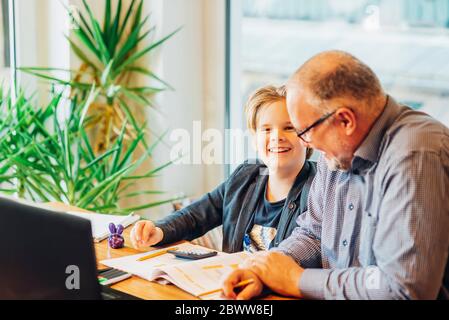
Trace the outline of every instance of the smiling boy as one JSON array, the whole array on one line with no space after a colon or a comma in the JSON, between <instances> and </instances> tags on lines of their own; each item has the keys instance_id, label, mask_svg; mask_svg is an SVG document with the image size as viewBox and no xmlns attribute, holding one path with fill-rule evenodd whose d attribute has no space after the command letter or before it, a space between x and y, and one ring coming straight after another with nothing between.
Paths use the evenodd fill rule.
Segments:
<instances>
[{"instance_id":1,"label":"smiling boy","mask_svg":"<svg viewBox=\"0 0 449 320\"><path fill-rule=\"evenodd\" d=\"M131 241L136 248L167 244L183 240L192 240L199 237L218 226L223 225L223 252L236 252L244 250L252 252L266 250L276 246L291 234L296 225L296 219L302 212L306 211L308 191L316 171L315 164L307 160L311 156L312 150L306 148L302 145L290 120L286 106L285 89L268 86L259 89L251 95L246 106L247 123L252 135L253 144L262 163L252 163L248 161L239 166L228 179L212 191L206 194L197 201L157 222L141 221L134 226L131 233Z\"/></svg>"}]
</instances>

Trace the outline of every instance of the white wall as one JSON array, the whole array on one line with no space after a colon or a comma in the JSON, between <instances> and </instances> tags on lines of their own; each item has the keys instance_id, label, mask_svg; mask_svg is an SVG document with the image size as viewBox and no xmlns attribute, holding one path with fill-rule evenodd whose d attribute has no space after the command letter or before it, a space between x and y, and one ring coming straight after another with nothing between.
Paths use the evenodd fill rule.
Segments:
<instances>
[{"instance_id":1,"label":"white wall","mask_svg":"<svg viewBox=\"0 0 449 320\"><path fill-rule=\"evenodd\" d=\"M225 0L146 0L143 14L151 14L150 25L156 25L156 34L153 40L159 39L182 26L182 30L165 43L162 47L151 54L145 63L159 76L170 84L175 90L162 93L157 96L156 100L162 115L147 109L146 116L149 127L160 134L166 130L185 129L193 136L193 121L201 121L203 130L213 128L224 131L225 93ZM172 165L160 173L161 177L149 181L145 187L169 192L160 199L181 194L191 197L197 197L217 186L224 179L224 166L199 164L185 165ZM156 150L152 163L153 167L169 162L170 146L176 143L169 140L170 131L166 139ZM171 211L171 204L147 210L144 215L153 219L161 217ZM102 14L104 0L91 2L95 14ZM133 205L146 203L150 200L141 195ZM81 0L69 0L72 5L80 6ZM138 79L139 85L148 84L148 79ZM127 0L123 3L131 3Z\"/></svg>"},{"instance_id":2,"label":"white wall","mask_svg":"<svg viewBox=\"0 0 449 320\"><path fill-rule=\"evenodd\" d=\"M204 38L204 49L205 53L204 60L204 70L203 99L204 103L203 110L203 115L207 128L215 128L223 132L225 127L225 106L226 100L225 93L226 67L225 63L226 57L226 23L225 0L203 0L204 6L204 18L203 22ZM203 191L212 189L224 179L224 165L211 165L204 169L205 175Z\"/></svg>"},{"instance_id":3,"label":"white wall","mask_svg":"<svg viewBox=\"0 0 449 320\"><path fill-rule=\"evenodd\" d=\"M17 65L20 67L31 67L38 66L47 67L70 68L70 47L64 37L69 31L68 17L64 6L68 5L69 0L16 0L16 21ZM45 90L46 87L39 84L35 77L27 75L23 73L19 73L19 83L23 86L30 92L38 90ZM68 78L68 74L62 73L57 76ZM40 102L47 101L42 94Z\"/></svg>"},{"instance_id":4,"label":"white wall","mask_svg":"<svg viewBox=\"0 0 449 320\"><path fill-rule=\"evenodd\" d=\"M157 34L155 39L161 38L181 26L181 31L150 56L148 63L159 76L173 86L176 90L160 94L156 99L164 117L157 116L154 112L147 112L146 117L150 126L157 132L162 132L166 129L186 128L193 136L193 121L201 121L203 130L213 127L223 132L224 126L225 94L225 0L145 0L144 13L151 14L150 25L156 25ZM17 0L19 7L19 63L23 66L48 66L64 68L76 68L79 62L70 51L63 34L69 34L66 11L58 0ZM182 193L194 197L199 196L215 187L224 179L224 165L197 165L178 165L172 166L162 172L161 177L149 182L154 189L166 190L171 195ZM164 163L169 160L170 144L175 144L167 139L156 151L153 166ZM171 206L167 206L148 210L145 215L155 218L162 216L171 210ZM96 16L103 14L104 0L89 1ZM22 80L30 88L37 88L35 79L24 76ZM81 7L81 0L63 0L63 4ZM147 203L148 199L140 198L136 204ZM125 5L131 2L126 0Z\"/></svg>"},{"instance_id":5,"label":"white wall","mask_svg":"<svg viewBox=\"0 0 449 320\"><path fill-rule=\"evenodd\" d=\"M167 126L172 129L186 129L193 136L193 121L201 121L202 129L215 128L224 131L225 89L225 0L155 0L150 2L147 8L154 18L153 22L157 25L159 38L182 26L182 30L165 44L157 57L150 62L156 69L161 77L174 87L176 91L161 93L158 98L158 103L169 121L165 120L161 127ZM164 171L162 178L155 182L156 187L169 191L173 194L182 192L189 196L197 197L217 186L224 179L224 165L184 164L178 164L170 167ZM155 158L155 163L162 163L169 159L169 151L167 147L161 146ZM166 213L167 207L150 210L150 214L157 216ZM166 139L168 144L175 144Z\"/></svg>"}]
</instances>

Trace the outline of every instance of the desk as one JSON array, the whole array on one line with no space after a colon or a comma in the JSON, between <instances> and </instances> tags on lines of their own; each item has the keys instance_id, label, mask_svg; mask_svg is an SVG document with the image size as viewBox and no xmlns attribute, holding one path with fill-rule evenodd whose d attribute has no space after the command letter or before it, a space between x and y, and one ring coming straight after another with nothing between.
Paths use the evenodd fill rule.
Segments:
<instances>
[{"instance_id":1,"label":"desk","mask_svg":"<svg viewBox=\"0 0 449 320\"><path fill-rule=\"evenodd\" d=\"M116 284L111 287L115 289L146 300L199 300L196 297L184 291L173 285L163 285L145 280L136 276L132 276L132 277ZM125 247L121 249L109 249L109 257L108 254L108 247L107 240L95 244L95 248L98 268L106 268L99 261L111 258L116 258L129 255L155 250L154 248L149 248L146 250L139 251L131 247L130 235L131 227L128 227L123 233L125 240ZM55 203L49 203L50 207L62 210L71 210L86 211L67 206L63 204ZM263 300L284 300L288 298L273 295L265 296Z\"/></svg>"}]
</instances>

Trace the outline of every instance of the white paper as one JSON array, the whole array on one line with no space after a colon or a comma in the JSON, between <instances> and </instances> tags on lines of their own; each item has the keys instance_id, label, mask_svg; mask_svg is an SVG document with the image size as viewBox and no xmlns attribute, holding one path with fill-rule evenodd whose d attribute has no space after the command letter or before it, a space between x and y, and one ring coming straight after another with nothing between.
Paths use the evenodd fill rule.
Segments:
<instances>
[{"instance_id":1,"label":"white paper","mask_svg":"<svg viewBox=\"0 0 449 320\"><path fill-rule=\"evenodd\" d=\"M104 265L128 272L147 280L157 282L163 284L171 283L195 296L199 296L204 293L215 290L220 288L221 281L225 274L229 273L234 269L246 258L248 254L244 252L236 253L232 254L220 253L216 256L199 260L193 260L180 259L171 254L166 254L143 261L138 261L138 259L149 254L161 251L159 250L118 258L100 261ZM206 248L188 243L184 243L176 246L179 250L189 251L205 249L206 250L211 250ZM201 296L202 299L220 299L221 293L216 293L206 296Z\"/></svg>"},{"instance_id":2,"label":"white paper","mask_svg":"<svg viewBox=\"0 0 449 320\"><path fill-rule=\"evenodd\" d=\"M113 223L116 225L121 224L125 228L140 219L140 216L131 214L127 216L112 215L93 213L86 213L74 211L70 211L66 213L72 215L82 218L87 219L91 221L92 230L92 234L95 241L98 242L106 238L110 233L109 228L109 224Z\"/></svg>"}]
</instances>

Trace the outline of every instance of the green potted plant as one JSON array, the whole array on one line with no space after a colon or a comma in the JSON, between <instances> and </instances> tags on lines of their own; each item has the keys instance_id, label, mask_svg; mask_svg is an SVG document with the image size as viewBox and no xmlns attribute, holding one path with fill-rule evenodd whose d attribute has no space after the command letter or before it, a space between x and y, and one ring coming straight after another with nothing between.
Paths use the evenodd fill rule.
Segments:
<instances>
[{"instance_id":1,"label":"green potted plant","mask_svg":"<svg viewBox=\"0 0 449 320\"><path fill-rule=\"evenodd\" d=\"M8 186L2 190L39 201L56 201L100 212L127 213L170 202L174 199L152 202L130 208L122 208L118 205L122 199L135 197L141 194L161 194L160 191L144 190L130 191L140 180L150 178L172 162L140 174L135 173L151 156L156 145L162 141L163 136L156 133L145 123L139 123L133 113L133 108L141 106L155 108L151 100L154 94L172 88L149 69L141 66L142 60L176 33L179 29L156 41L151 40L155 27L147 27L149 16L143 17L143 0L133 0L127 8L123 7L122 0L118 0L115 12L111 9L111 0L106 0L102 24L94 15L88 3L83 0L84 12L72 16L74 25L73 36L66 35L72 49L82 64L75 70L35 67L23 67L19 69L51 83L67 87L70 93L70 116L65 123L57 122L59 106L62 96L53 92L50 104L41 109L34 108L22 93L15 106L4 107L16 121L6 123L0 138L2 142L1 148L5 151L0 162L0 182ZM134 77L140 74L153 80L158 85L138 87L132 85ZM52 75L56 70L70 73L70 81ZM147 143L148 130L152 133L153 144ZM13 112L21 108L27 110L23 112ZM47 126L52 123L52 132ZM15 133L20 132L19 138Z\"/></svg>"},{"instance_id":2,"label":"green potted plant","mask_svg":"<svg viewBox=\"0 0 449 320\"><path fill-rule=\"evenodd\" d=\"M20 70L52 82L70 87L72 94L86 97L93 83L98 89L98 95L90 107L92 118L88 128L102 128L95 134L94 152L103 152L113 140L117 138L125 118L128 122L125 138L129 140L136 137L139 125L134 116L130 103L155 109L151 99L156 94L172 87L157 76L148 68L140 66L143 59L179 31L179 29L156 41L151 41L155 28L147 26L149 21L149 15L143 16L143 0L138 3L133 0L127 8L123 8L122 0L118 1L116 11L111 10L111 0L106 0L102 28L100 22L93 14L89 5L83 0L84 10L76 15L69 11L75 26L72 32L77 42L68 35L66 37L73 51L82 63L77 70L64 70L53 68L22 67ZM131 84L136 75L142 75L157 82L158 86L144 86L136 87ZM69 81L52 76L53 71L63 71L71 73ZM139 48L145 42L146 46Z\"/></svg>"},{"instance_id":3,"label":"green potted plant","mask_svg":"<svg viewBox=\"0 0 449 320\"><path fill-rule=\"evenodd\" d=\"M99 91L93 87L85 100L79 100L78 96L66 100L61 93L51 93L51 102L43 108L37 108L22 92L13 105L10 95L2 96L0 103L1 118L0 123L0 181L4 187L1 191L16 194L20 197L39 202L59 202L85 209L105 213L126 214L174 201L177 197L133 207L122 208L119 204L122 199L144 194L164 194L160 191L146 190L138 192L128 192L130 186L139 181L153 177L172 162L165 164L140 175L133 174L151 155L158 141L147 148L145 153L134 161L133 156L137 149L142 143L145 132L143 127L137 129L137 137L129 146L123 143L127 121L123 124L119 135L101 155L95 155L85 129L86 123L93 120L87 116L89 107ZM64 118L57 112L64 107L69 108Z\"/></svg>"}]
</instances>

